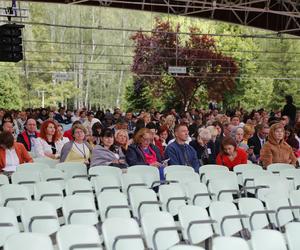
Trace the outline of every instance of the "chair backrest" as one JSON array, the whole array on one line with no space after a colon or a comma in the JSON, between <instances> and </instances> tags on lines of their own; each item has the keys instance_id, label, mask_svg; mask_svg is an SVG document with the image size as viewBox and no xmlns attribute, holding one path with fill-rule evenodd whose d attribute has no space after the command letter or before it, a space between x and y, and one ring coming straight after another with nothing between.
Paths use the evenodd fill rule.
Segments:
<instances>
[{"instance_id":1,"label":"chair backrest","mask_svg":"<svg viewBox=\"0 0 300 250\"><path fill-rule=\"evenodd\" d=\"M260 171L259 170L263 171L263 170L262 166L256 164L250 163L251 164L246 163L248 164L240 164L236 165L233 169L233 171L237 174L239 183L241 185L243 185L243 180L242 175L244 171L252 170L256 170Z\"/></svg>"},{"instance_id":2,"label":"chair backrest","mask_svg":"<svg viewBox=\"0 0 300 250\"><path fill-rule=\"evenodd\" d=\"M85 164L84 163L74 162L64 162L62 163L58 163L56 166L56 168L64 172L65 174L66 179L79 178L87 178L87 168Z\"/></svg>"},{"instance_id":3,"label":"chair backrest","mask_svg":"<svg viewBox=\"0 0 300 250\"><path fill-rule=\"evenodd\" d=\"M218 171L229 171L229 170L226 166L213 164L206 164L208 165L204 165L200 167L199 172L200 176L200 180L205 183L206 181L206 174L210 172L215 170Z\"/></svg>"},{"instance_id":4,"label":"chair backrest","mask_svg":"<svg viewBox=\"0 0 300 250\"><path fill-rule=\"evenodd\" d=\"M105 221L106 218L120 217L125 218L131 218L130 213L126 195L120 192L110 191L106 191L108 192L103 192L98 194L97 199L97 201L99 209L101 221Z\"/></svg>"},{"instance_id":5,"label":"chair backrest","mask_svg":"<svg viewBox=\"0 0 300 250\"><path fill-rule=\"evenodd\" d=\"M40 180L40 172L38 171L21 171L17 172L14 172L11 177L12 184L17 184L22 185L27 187L30 193L30 195L33 195L34 192L33 187L34 189L34 184L39 182Z\"/></svg>"},{"instance_id":6,"label":"chair backrest","mask_svg":"<svg viewBox=\"0 0 300 250\"><path fill-rule=\"evenodd\" d=\"M212 250L250 250L248 243L244 239L235 237L224 237L220 236L213 239Z\"/></svg>"},{"instance_id":7,"label":"chair backrest","mask_svg":"<svg viewBox=\"0 0 300 250\"><path fill-rule=\"evenodd\" d=\"M139 219L140 220L143 215L148 212L156 212L160 211L160 204L157 199L156 193L151 189L134 189L129 192L130 202L132 209L133 216Z\"/></svg>"},{"instance_id":8,"label":"chair backrest","mask_svg":"<svg viewBox=\"0 0 300 250\"><path fill-rule=\"evenodd\" d=\"M295 167L293 165L284 163L273 163L267 166L267 171L271 171L273 173L279 173L281 170L286 169L294 169Z\"/></svg>"},{"instance_id":9,"label":"chair backrest","mask_svg":"<svg viewBox=\"0 0 300 250\"><path fill-rule=\"evenodd\" d=\"M279 232L275 230L261 229L260 230L256 230L251 233L251 241L252 249L255 250L287 250L287 249L283 235Z\"/></svg>"},{"instance_id":10,"label":"chair backrest","mask_svg":"<svg viewBox=\"0 0 300 250\"><path fill-rule=\"evenodd\" d=\"M160 200L162 203L162 207L164 211L166 211L170 212L173 216L178 214L178 212L179 208L185 205L188 199L183 188L180 184L174 183L176 184L162 185L159 188L159 196Z\"/></svg>"},{"instance_id":11,"label":"chair backrest","mask_svg":"<svg viewBox=\"0 0 300 250\"><path fill-rule=\"evenodd\" d=\"M98 176L91 179L95 188L95 190L96 194L106 191L110 191L114 190L118 192L121 190L121 185L120 180L116 175L110 174L102 174Z\"/></svg>"},{"instance_id":12,"label":"chair backrest","mask_svg":"<svg viewBox=\"0 0 300 250\"><path fill-rule=\"evenodd\" d=\"M102 250L100 239L97 229L93 226L85 225L66 225L62 227L61 227L59 231L57 232L56 237L57 243L59 250L83 249L86 250Z\"/></svg>"},{"instance_id":13,"label":"chair backrest","mask_svg":"<svg viewBox=\"0 0 300 250\"><path fill-rule=\"evenodd\" d=\"M77 194L90 196L92 198L94 197L93 192L92 186L88 179L77 178L75 179L70 179L66 181L66 187L65 185L66 195L73 195Z\"/></svg>"},{"instance_id":14,"label":"chair backrest","mask_svg":"<svg viewBox=\"0 0 300 250\"><path fill-rule=\"evenodd\" d=\"M19 165L16 169L17 172L22 171L41 171L45 169L49 169L50 167L50 166L44 163L40 162L34 162L32 163L24 163Z\"/></svg>"},{"instance_id":15,"label":"chair backrest","mask_svg":"<svg viewBox=\"0 0 300 250\"><path fill-rule=\"evenodd\" d=\"M4 185L0 187L0 201L2 206L6 207L10 207L14 209L17 216L20 215L20 208L21 208L24 201L32 200L31 199L30 194L28 188L21 185L13 184L7 184L9 185Z\"/></svg>"},{"instance_id":16,"label":"chair backrest","mask_svg":"<svg viewBox=\"0 0 300 250\"><path fill-rule=\"evenodd\" d=\"M7 238L11 235L19 232L19 230L17 218L16 214L13 208L4 207L0 207L0 248L2 247Z\"/></svg>"},{"instance_id":17,"label":"chair backrest","mask_svg":"<svg viewBox=\"0 0 300 250\"><path fill-rule=\"evenodd\" d=\"M121 180L123 193L125 193L128 195L130 190L134 188L147 188L147 184L146 183L142 177L141 175L130 173L125 173L127 174L123 174Z\"/></svg>"},{"instance_id":18,"label":"chair backrest","mask_svg":"<svg viewBox=\"0 0 300 250\"><path fill-rule=\"evenodd\" d=\"M300 239L299 235L300 227L300 222L290 222L292 223L288 223L285 227L285 233L289 249L290 250L299 250L300 248Z\"/></svg>"},{"instance_id":19,"label":"chair backrest","mask_svg":"<svg viewBox=\"0 0 300 250\"><path fill-rule=\"evenodd\" d=\"M52 243L50 239L47 235L36 233L16 233L18 234L11 235L6 241L4 245L4 250L21 250L19 249L26 250L42 250L40 249L47 250L52 250L54 249Z\"/></svg>"},{"instance_id":20,"label":"chair backrest","mask_svg":"<svg viewBox=\"0 0 300 250\"><path fill-rule=\"evenodd\" d=\"M220 167L219 168L213 169L210 170L205 173L204 178L202 178L202 182L206 184L210 184L208 183L213 179L223 178L229 175L236 174L233 172L229 171L227 167L226 169L227 169L226 171L225 168ZM200 175L201 177L201 174Z\"/></svg>"},{"instance_id":21,"label":"chair backrest","mask_svg":"<svg viewBox=\"0 0 300 250\"><path fill-rule=\"evenodd\" d=\"M189 198L189 204L194 205L200 206L204 208L210 207L209 206L211 202L211 197L209 193L206 185L197 181L198 182L194 182L186 183L185 187L186 193Z\"/></svg>"},{"instance_id":22,"label":"chair backrest","mask_svg":"<svg viewBox=\"0 0 300 250\"><path fill-rule=\"evenodd\" d=\"M171 247L170 246L169 250L204 250L204 248L196 246L186 245L176 245Z\"/></svg>"},{"instance_id":23,"label":"chair backrest","mask_svg":"<svg viewBox=\"0 0 300 250\"><path fill-rule=\"evenodd\" d=\"M58 220L56 210L52 204L48 202L44 201L28 201L24 202L21 210L21 217L25 232L30 232L41 233L45 234L50 235L58 231L60 226Z\"/></svg>"},{"instance_id":24,"label":"chair backrest","mask_svg":"<svg viewBox=\"0 0 300 250\"><path fill-rule=\"evenodd\" d=\"M135 166L131 166L127 169L127 173L132 174L136 174L141 176L143 180L144 184L145 182L149 188L159 184L160 178L160 176L158 168L149 166L150 165L133 165Z\"/></svg>"},{"instance_id":25,"label":"chair backrest","mask_svg":"<svg viewBox=\"0 0 300 250\"><path fill-rule=\"evenodd\" d=\"M143 243L143 239L140 232L139 227L137 223L134 219L128 218L107 218L102 225L102 231L105 245L107 250L128 250L126 249L135 250L144 250L145 248Z\"/></svg>"},{"instance_id":26,"label":"chair backrest","mask_svg":"<svg viewBox=\"0 0 300 250\"><path fill-rule=\"evenodd\" d=\"M280 170L280 176L285 178L291 181L294 189L299 189L300 185L300 169L292 168L290 169L286 169Z\"/></svg>"},{"instance_id":27,"label":"chair backrest","mask_svg":"<svg viewBox=\"0 0 300 250\"><path fill-rule=\"evenodd\" d=\"M32 159L34 160L34 162L38 163L42 163L46 164L51 168L57 167L56 166L59 162L59 160L48 158L50 157L40 157Z\"/></svg>"},{"instance_id":28,"label":"chair backrest","mask_svg":"<svg viewBox=\"0 0 300 250\"><path fill-rule=\"evenodd\" d=\"M58 169L49 168L51 169L45 169L40 172L41 181L52 182L58 183L63 191L64 188L65 190L65 173Z\"/></svg>"},{"instance_id":29,"label":"chair backrest","mask_svg":"<svg viewBox=\"0 0 300 250\"><path fill-rule=\"evenodd\" d=\"M166 166L164 169L164 175L166 176L168 173L177 171L181 171L194 172L194 169L192 167L183 165L169 165L171 166Z\"/></svg>"},{"instance_id":30,"label":"chair backrest","mask_svg":"<svg viewBox=\"0 0 300 250\"><path fill-rule=\"evenodd\" d=\"M75 224L92 225L96 225L98 222L98 217L94 201L94 199L89 196L83 195L73 195L71 196L66 196L63 201L63 212L66 222L66 224Z\"/></svg>"},{"instance_id":31,"label":"chair backrest","mask_svg":"<svg viewBox=\"0 0 300 250\"><path fill-rule=\"evenodd\" d=\"M0 186L7 184L9 184L9 180L7 176L2 174L0 174Z\"/></svg>"},{"instance_id":32,"label":"chair backrest","mask_svg":"<svg viewBox=\"0 0 300 250\"><path fill-rule=\"evenodd\" d=\"M94 166L89 169L89 174L92 178L93 177L104 175L113 175L118 178L119 182L121 182L121 180L122 170L119 168L111 166Z\"/></svg>"},{"instance_id":33,"label":"chair backrest","mask_svg":"<svg viewBox=\"0 0 300 250\"><path fill-rule=\"evenodd\" d=\"M292 191L291 191L289 196L289 200L292 206L300 206L300 190L294 190ZM293 212L296 218L299 219L300 219L300 211L299 209L295 209L294 211L293 209Z\"/></svg>"},{"instance_id":34,"label":"chair backrest","mask_svg":"<svg viewBox=\"0 0 300 250\"><path fill-rule=\"evenodd\" d=\"M241 219L237 209L236 207L233 203L229 202L219 201L216 201L212 202L209 208L209 213L210 211L211 218L217 221L214 225L215 230L217 234L224 236L231 236L243 229L242 228ZM234 216L237 218L233 219L229 219L223 220L228 216Z\"/></svg>"},{"instance_id":35,"label":"chair backrest","mask_svg":"<svg viewBox=\"0 0 300 250\"><path fill-rule=\"evenodd\" d=\"M148 247L157 250L167 249L172 246L178 243L180 240L177 230L177 228L172 215L166 212L154 212L152 213L146 213L142 218L141 223L145 238ZM163 228L168 228L168 230L163 231Z\"/></svg>"},{"instance_id":36,"label":"chair backrest","mask_svg":"<svg viewBox=\"0 0 300 250\"><path fill-rule=\"evenodd\" d=\"M166 180L173 181L175 181L181 184L184 184L192 182L200 182L200 178L198 174L194 172L184 171L174 171L176 172L171 172L166 175Z\"/></svg>"},{"instance_id":37,"label":"chair backrest","mask_svg":"<svg viewBox=\"0 0 300 250\"><path fill-rule=\"evenodd\" d=\"M211 219L208 215L207 210L204 208L196 206L189 205L187 206L183 206L179 211L178 216L182 230L183 234L183 238L191 244L198 244L207 239L213 236L212 223L214 221L208 222Z\"/></svg>"}]
</instances>

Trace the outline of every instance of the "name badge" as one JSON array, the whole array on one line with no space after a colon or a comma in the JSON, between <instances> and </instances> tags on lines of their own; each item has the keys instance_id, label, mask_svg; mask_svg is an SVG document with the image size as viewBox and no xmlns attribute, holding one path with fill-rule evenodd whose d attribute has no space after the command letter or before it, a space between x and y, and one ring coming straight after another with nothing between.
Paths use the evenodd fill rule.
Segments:
<instances>
[{"instance_id":1,"label":"name badge","mask_svg":"<svg viewBox=\"0 0 300 250\"><path fill-rule=\"evenodd\" d=\"M207 148L207 151L209 155L212 154L211 149L209 148Z\"/></svg>"}]
</instances>

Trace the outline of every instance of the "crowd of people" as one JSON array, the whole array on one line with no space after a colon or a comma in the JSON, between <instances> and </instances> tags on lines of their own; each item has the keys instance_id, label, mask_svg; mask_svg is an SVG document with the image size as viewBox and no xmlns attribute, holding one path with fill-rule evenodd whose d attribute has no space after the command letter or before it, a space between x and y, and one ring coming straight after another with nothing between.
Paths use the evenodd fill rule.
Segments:
<instances>
[{"instance_id":1,"label":"crowd of people","mask_svg":"<svg viewBox=\"0 0 300 250\"><path fill-rule=\"evenodd\" d=\"M295 107L291 96L286 96L286 104L282 110L269 112L263 109L247 112L243 109L239 109L222 112L214 106L207 110L192 108L186 112L178 113L173 109L163 112L152 109L148 111L142 110L138 113L134 113L130 110L123 112L119 109L94 112L90 110L83 109L72 111L61 107L57 109L27 109L23 111L14 111L0 110L0 124L1 128L0 141L0 171L10 173L15 171L19 164L33 161L33 158L46 157L64 162L81 162L90 167L102 165L108 165L124 169L134 165L147 165L159 168L161 172L166 165L187 165L193 167L197 173L202 165L209 164L225 165L230 169L239 164L245 164L249 161L266 167L272 163L286 163L296 165L297 159L300 155L300 117Z\"/></svg>"}]
</instances>

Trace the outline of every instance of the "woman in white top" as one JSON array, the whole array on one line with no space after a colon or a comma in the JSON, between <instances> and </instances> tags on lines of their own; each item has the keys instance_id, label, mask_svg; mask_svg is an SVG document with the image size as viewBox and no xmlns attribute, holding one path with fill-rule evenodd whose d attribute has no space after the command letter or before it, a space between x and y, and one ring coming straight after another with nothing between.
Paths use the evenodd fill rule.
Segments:
<instances>
[{"instance_id":1,"label":"woman in white top","mask_svg":"<svg viewBox=\"0 0 300 250\"><path fill-rule=\"evenodd\" d=\"M60 156L61 150L64 144L63 143L60 139L58 130L57 125L54 121L50 120L46 120L48 121L43 122L41 126L40 133L40 137L36 139L36 143L35 148L37 157L48 157L54 159L58 159Z\"/></svg>"},{"instance_id":2,"label":"woman in white top","mask_svg":"<svg viewBox=\"0 0 300 250\"><path fill-rule=\"evenodd\" d=\"M69 138L63 136L64 132L63 126L60 124L56 125L58 126L59 138L63 144L63 145L67 143L68 141L69 143Z\"/></svg>"}]
</instances>

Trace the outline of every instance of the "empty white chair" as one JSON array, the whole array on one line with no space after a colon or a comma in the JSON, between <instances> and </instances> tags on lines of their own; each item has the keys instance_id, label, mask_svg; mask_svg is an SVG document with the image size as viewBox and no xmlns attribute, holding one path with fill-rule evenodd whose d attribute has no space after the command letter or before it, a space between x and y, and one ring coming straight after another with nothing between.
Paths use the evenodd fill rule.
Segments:
<instances>
[{"instance_id":1,"label":"empty white chair","mask_svg":"<svg viewBox=\"0 0 300 250\"><path fill-rule=\"evenodd\" d=\"M0 186L7 184L9 184L9 180L7 176L2 174L0 174Z\"/></svg>"},{"instance_id":2,"label":"empty white chair","mask_svg":"<svg viewBox=\"0 0 300 250\"><path fill-rule=\"evenodd\" d=\"M127 200L126 195L122 193L114 191L106 191L108 192L103 192L98 194L97 199L97 201L99 209L101 221L105 221L106 218L120 217L125 218L129 218L131 217Z\"/></svg>"},{"instance_id":3,"label":"empty white chair","mask_svg":"<svg viewBox=\"0 0 300 250\"><path fill-rule=\"evenodd\" d=\"M142 236L140 232L139 227L137 223L134 219L128 218L107 218L102 225L102 231L105 245L107 250L128 250L126 249L135 250L143 250L145 249Z\"/></svg>"},{"instance_id":4,"label":"empty white chair","mask_svg":"<svg viewBox=\"0 0 300 250\"><path fill-rule=\"evenodd\" d=\"M50 168L47 164L40 162L35 162L31 163L24 163L19 165L16 169L17 172L22 171L39 171L37 172L44 170L44 169L48 169Z\"/></svg>"},{"instance_id":5,"label":"empty white chair","mask_svg":"<svg viewBox=\"0 0 300 250\"><path fill-rule=\"evenodd\" d=\"M63 191L64 188L65 190L65 175L61 170L57 169L49 168L51 169L45 169L40 172L41 181L52 182L58 183Z\"/></svg>"},{"instance_id":6,"label":"empty white chair","mask_svg":"<svg viewBox=\"0 0 300 250\"><path fill-rule=\"evenodd\" d=\"M19 232L19 230L16 213L15 212L13 208L4 207L0 207L0 248L2 247L7 238L11 235Z\"/></svg>"},{"instance_id":7,"label":"empty white chair","mask_svg":"<svg viewBox=\"0 0 300 250\"><path fill-rule=\"evenodd\" d=\"M4 245L4 250L21 250L19 249L26 250L53 250L53 246L51 241L49 237L47 235L36 233L16 233L18 234L11 235L6 241Z\"/></svg>"},{"instance_id":8,"label":"empty white chair","mask_svg":"<svg viewBox=\"0 0 300 250\"><path fill-rule=\"evenodd\" d=\"M242 219L248 217L245 215L239 214L239 213L235 205L230 202L217 201L213 202L212 202L209 208L211 218L217 221L214 225L215 230L217 234L219 234L223 236L231 236L239 232L244 228Z\"/></svg>"},{"instance_id":9,"label":"empty white chair","mask_svg":"<svg viewBox=\"0 0 300 250\"><path fill-rule=\"evenodd\" d=\"M21 185L11 184L7 184L9 185L4 185L0 187L0 201L2 206L6 207L10 207L14 209L15 211L17 216L20 215L20 208L21 208L24 201L32 200L31 199L29 192L29 190L25 187Z\"/></svg>"},{"instance_id":10,"label":"empty white chair","mask_svg":"<svg viewBox=\"0 0 300 250\"><path fill-rule=\"evenodd\" d=\"M243 219L245 224L245 227L249 229L250 231L255 230L262 229L267 226L269 225L268 214L274 214L277 212L274 210L266 210L261 200L254 198L240 198L238 202L238 208L239 206L240 213L247 215L248 215L249 218L247 218Z\"/></svg>"},{"instance_id":11,"label":"empty white chair","mask_svg":"<svg viewBox=\"0 0 300 250\"><path fill-rule=\"evenodd\" d=\"M120 168L109 166L94 166L89 169L89 175L91 178L92 179L94 177L104 175L114 175L118 179L120 183L121 181L122 170Z\"/></svg>"},{"instance_id":12,"label":"empty white chair","mask_svg":"<svg viewBox=\"0 0 300 250\"><path fill-rule=\"evenodd\" d=\"M18 172L14 172L11 177L12 183L12 184L16 184L23 185L27 187L30 193L30 195L33 195L34 191L34 184L39 182L40 180L40 175L39 171L20 171Z\"/></svg>"},{"instance_id":13,"label":"empty white chair","mask_svg":"<svg viewBox=\"0 0 300 250\"><path fill-rule=\"evenodd\" d=\"M258 170L264 171L262 167L262 166L255 164L251 163L247 164L249 163L245 164L240 164L236 165L233 169L233 171L237 174L239 183L241 185L243 185L243 182L242 175L244 171L252 170L256 170L260 171Z\"/></svg>"},{"instance_id":14,"label":"empty white chair","mask_svg":"<svg viewBox=\"0 0 300 250\"><path fill-rule=\"evenodd\" d=\"M170 212L173 216L178 214L178 210L183 206L186 205L188 198L185 193L185 191L180 184L174 183L176 184L162 185L160 186L159 191L159 196L160 200L162 203L162 207L164 211Z\"/></svg>"},{"instance_id":15,"label":"empty white chair","mask_svg":"<svg viewBox=\"0 0 300 250\"><path fill-rule=\"evenodd\" d=\"M131 174L135 174L141 176L141 179L142 177L144 183L146 183L149 188L159 185L161 183L160 178L159 170L158 168L147 165L134 165L136 166L131 166L127 169L127 173Z\"/></svg>"},{"instance_id":16,"label":"empty white chair","mask_svg":"<svg viewBox=\"0 0 300 250\"><path fill-rule=\"evenodd\" d=\"M58 231L59 227L60 227L56 211L52 204L45 201L28 201L24 202L21 210L21 217L25 232L30 232L41 233L45 234L50 235Z\"/></svg>"},{"instance_id":17,"label":"empty white chair","mask_svg":"<svg viewBox=\"0 0 300 250\"><path fill-rule=\"evenodd\" d=\"M166 176L168 173L177 171L181 171L194 172L194 169L192 167L183 165L169 165L171 166L166 166L164 169L164 175Z\"/></svg>"},{"instance_id":18,"label":"empty white chair","mask_svg":"<svg viewBox=\"0 0 300 250\"><path fill-rule=\"evenodd\" d=\"M284 169L279 171L281 176L287 179L292 182L294 190L295 189L299 189L300 187L300 169L292 168L290 169Z\"/></svg>"},{"instance_id":19,"label":"empty white chair","mask_svg":"<svg viewBox=\"0 0 300 250\"><path fill-rule=\"evenodd\" d=\"M181 184L184 184L192 182L200 182L200 179L198 174L194 172L190 172L184 171L183 172L179 171L174 171L176 172L171 172L166 175L166 180L169 181L173 181L177 182Z\"/></svg>"},{"instance_id":20,"label":"empty white chair","mask_svg":"<svg viewBox=\"0 0 300 250\"><path fill-rule=\"evenodd\" d=\"M75 179L70 179L66 181L66 187L65 185L66 195L73 195L77 194L86 195L90 196L92 198L94 197L91 183L86 179L79 178Z\"/></svg>"},{"instance_id":21,"label":"empty white chair","mask_svg":"<svg viewBox=\"0 0 300 250\"><path fill-rule=\"evenodd\" d=\"M151 189L132 189L129 194L130 198L130 203L132 208L132 212L134 217L139 219L140 220L143 215L148 212L156 212L160 211L160 203L157 199L156 193Z\"/></svg>"},{"instance_id":22,"label":"empty white chair","mask_svg":"<svg viewBox=\"0 0 300 250\"><path fill-rule=\"evenodd\" d=\"M293 165L284 163L273 163L267 166L267 171L271 171L273 173L280 173L281 170L286 169L294 169L295 167Z\"/></svg>"},{"instance_id":23,"label":"empty white chair","mask_svg":"<svg viewBox=\"0 0 300 250\"><path fill-rule=\"evenodd\" d=\"M94 177L90 180L92 181L95 188L96 195L97 194L101 192L109 190L109 191L113 190L120 191L121 189L121 185L120 180L116 175L108 174L103 174L96 177Z\"/></svg>"},{"instance_id":24,"label":"empty white chair","mask_svg":"<svg viewBox=\"0 0 300 250\"><path fill-rule=\"evenodd\" d=\"M87 168L85 164L84 163L70 162L65 162L61 163L56 164L56 168L64 172L65 174L66 179L79 178L88 178L87 172Z\"/></svg>"},{"instance_id":25,"label":"empty white chair","mask_svg":"<svg viewBox=\"0 0 300 250\"><path fill-rule=\"evenodd\" d=\"M208 190L206 185L197 181L198 182L194 182L186 183L185 187L186 193L189 199L189 204L194 205L200 206L204 208L210 207L209 206L211 202L211 196L215 195L211 193Z\"/></svg>"},{"instance_id":26,"label":"empty white chair","mask_svg":"<svg viewBox=\"0 0 300 250\"><path fill-rule=\"evenodd\" d=\"M199 172L200 176L200 180L205 183L206 181L206 174L212 171L229 171L229 169L225 166L213 164L206 164L208 165L204 165L200 167Z\"/></svg>"},{"instance_id":27,"label":"empty white chair","mask_svg":"<svg viewBox=\"0 0 300 250\"><path fill-rule=\"evenodd\" d=\"M134 188L147 188L147 186L146 181L145 183L142 177L143 176L137 175L139 174L125 173L127 174L123 174L121 179L122 185L123 194L124 193L126 193L128 197L129 195L129 191Z\"/></svg>"},{"instance_id":28,"label":"empty white chair","mask_svg":"<svg viewBox=\"0 0 300 250\"><path fill-rule=\"evenodd\" d=\"M242 174L242 185L245 192L247 196L247 192L254 194L255 194L255 187L254 180L259 177L262 176L270 176L274 175L270 172L258 169L251 169L247 170L244 170Z\"/></svg>"},{"instance_id":29,"label":"empty white chair","mask_svg":"<svg viewBox=\"0 0 300 250\"><path fill-rule=\"evenodd\" d=\"M63 213L66 220L66 224L77 224L92 225L96 225L98 222L98 217L94 201L94 199L89 196L83 195L71 195L73 196L68 196L64 198L63 203Z\"/></svg>"},{"instance_id":30,"label":"empty white chair","mask_svg":"<svg viewBox=\"0 0 300 250\"><path fill-rule=\"evenodd\" d=\"M213 236L212 223L214 223L214 221L210 219L206 210L207 209L205 209L201 207L188 205L181 208L180 209L178 215L183 234L183 238L191 244L198 244Z\"/></svg>"},{"instance_id":31,"label":"empty white chair","mask_svg":"<svg viewBox=\"0 0 300 250\"><path fill-rule=\"evenodd\" d=\"M260 229L262 230L256 230L251 233L251 241L252 249L255 250L287 250L287 249L283 235L279 232L274 230L264 229Z\"/></svg>"},{"instance_id":32,"label":"empty white chair","mask_svg":"<svg viewBox=\"0 0 300 250\"><path fill-rule=\"evenodd\" d=\"M204 248L195 246L187 245L176 245L174 246L169 248L169 250L204 250Z\"/></svg>"},{"instance_id":33,"label":"empty white chair","mask_svg":"<svg viewBox=\"0 0 300 250\"><path fill-rule=\"evenodd\" d=\"M47 164L50 168L54 168L59 162L60 161L56 159L52 159L48 157L40 157L32 159L34 160L34 162L38 163L42 163Z\"/></svg>"},{"instance_id":34,"label":"empty white chair","mask_svg":"<svg viewBox=\"0 0 300 250\"><path fill-rule=\"evenodd\" d=\"M59 184L54 182L40 182L34 185L34 199L38 201L46 201L51 203L55 208L56 209L58 209L62 207L63 199L63 193L61 188Z\"/></svg>"},{"instance_id":35,"label":"empty white chair","mask_svg":"<svg viewBox=\"0 0 300 250\"><path fill-rule=\"evenodd\" d=\"M300 206L300 190L294 190L290 193L289 200L291 205L294 206ZM298 219L300 219L300 210L298 209L294 209L293 212L294 216Z\"/></svg>"},{"instance_id":36,"label":"empty white chair","mask_svg":"<svg viewBox=\"0 0 300 250\"><path fill-rule=\"evenodd\" d=\"M300 239L299 235L300 227L300 222L290 222L292 223L288 223L285 227L285 233L289 249L290 250L299 250L300 248Z\"/></svg>"},{"instance_id":37,"label":"empty white chair","mask_svg":"<svg viewBox=\"0 0 300 250\"><path fill-rule=\"evenodd\" d=\"M61 227L56 236L57 243L59 250L70 250L75 249L92 250L90 249L97 250L102 250L100 239L97 229L93 226L85 225L67 225L62 227Z\"/></svg>"},{"instance_id":38,"label":"empty white chair","mask_svg":"<svg viewBox=\"0 0 300 250\"><path fill-rule=\"evenodd\" d=\"M213 245L212 250L250 250L248 243L243 239L235 237L224 237L220 236L222 237L217 237L213 239Z\"/></svg>"},{"instance_id":39,"label":"empty white chair","mask_svg":"<svg viewBox=\"0 0 300 250\"><path fill-rule=\"evenodd\" d=\"M141 223L145 238L148 247L157 250L165 250L172 246L178 243L180 240L178 233L179 228L175 224L174 220L171 214L166 212L155 212L153 213L146 213L142 218Z\"/></svg>"}]
</instances>

